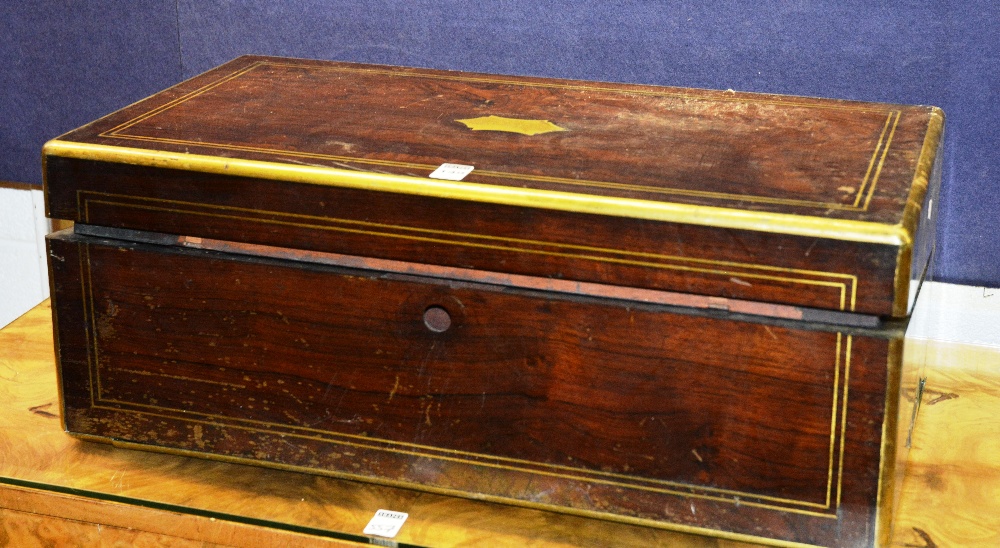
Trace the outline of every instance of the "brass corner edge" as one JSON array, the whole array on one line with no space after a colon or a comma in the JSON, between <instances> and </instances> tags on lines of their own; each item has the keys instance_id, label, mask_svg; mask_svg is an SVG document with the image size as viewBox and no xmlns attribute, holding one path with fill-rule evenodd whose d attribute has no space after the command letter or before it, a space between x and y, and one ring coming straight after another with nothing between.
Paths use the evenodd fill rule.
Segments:
<instances>
[{"instance_id":1,"label":"brass corner edge","mask_svg":"<svg viewBox=\"0 0 1000 548\"><path fill-rule=\"evenodd\" d=\"M52 219L49 195L50 197L50 190L48 172L48 159L49 155L48 150L49 144L55 140L50 140L44 144L41 150L42 196L43 194L44 208L45 217Z\"/></svg>"},{"instance_id":2,"label":"brass corner edge","mask_svg":"<svg viewBox=\"0 0 1000 548\"><path fill-rule=\"evenodd\" d=\"M908 244L906 233L899 226L865 221L761 211L750 211L724 207L666 202L467 182L432 179L425 177L357 171L347 169L205 155L66 141L56 139L44 144L44 155L84 160L254 178L286 182L396 193L428 197L647 220L729 229L746 230L806 237L898 246Z\"/></svg>"},{"instance_id":3,"label":"brass corner edge","mask_svg":"<svg viewBox=\"0 0 1000 548\"><path fill-rule=\"evenodd\" d=\"M892 309L893 316L906 316L908 309L910 272L912 265L912 247L920 224L924 201L928 192L933 191L930 187L933 182L936 165L941 161L945 118L943 110L937 107L930 107L927 126L922 145L917 160L910 188L900 221L896 226L902 244L899 250L894 281L895 292Z\"/></svg>"},{"instance_id":4,"label":"brass corner edge","mask_svg":"<svg viewBox=\"0 0 1000 548\"><path fill-rule=\"evenodd\" d=\"M906 231L906 242L898 248L893 283L893 300L891 308L891 316L898 318L907 316L909 305L909 289L913 257L913 246L909 231Z\"/></svg>"}]
</instances>

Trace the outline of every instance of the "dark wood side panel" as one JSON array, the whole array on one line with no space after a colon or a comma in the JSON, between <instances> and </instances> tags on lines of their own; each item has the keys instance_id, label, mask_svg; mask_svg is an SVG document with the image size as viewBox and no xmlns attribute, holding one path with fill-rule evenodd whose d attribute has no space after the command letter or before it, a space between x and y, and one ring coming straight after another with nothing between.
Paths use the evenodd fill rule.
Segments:
<instances>
[{"instance_id":1,"label":"dark wood side panel","mask_svg":"<svg viewBox=\"0 0 1000 548\"><path fill-rule=\"evenodd\" d=\"M877 337L685 314L634 302L563 297L486 285L443 281L63 234L49 240L66 425L70 432L146 444L151 448L186 450L531 505L670 526L686 526L755 535L766 529L779 538L815 544L853 546L872 541L890 341Z\"/></svg>"},{"instance_id":2,"label":"dark wood side panel","mask_svg":"<svg viewBox=\"0 0 1000 548\"><path fill-rule=\"evenodd\" d=\"M99 225L396 260L424 262L437 265L601 283L879 315L891 315L898 247L892 246L658 222L385 193L72 160L49 157L48 177L61 183L49 187L50 216Z\"/></svg>"}]
</instances>

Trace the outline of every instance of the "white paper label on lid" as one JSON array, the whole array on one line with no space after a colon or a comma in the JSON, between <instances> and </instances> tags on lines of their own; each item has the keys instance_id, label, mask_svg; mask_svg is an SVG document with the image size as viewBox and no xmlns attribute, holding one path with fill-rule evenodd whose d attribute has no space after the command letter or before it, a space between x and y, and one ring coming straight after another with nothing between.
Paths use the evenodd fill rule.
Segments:
<instances>
[{"instance_id":1,"label":"white paper label on lid","mask_svg":"<svg viewBox=\"0 0 1000 548\"><path fill-rule=\"evenodd\" d=\"M408 513L379 509L364 529L363 533L367 535L375 535L390 538L395 537L408 517Z\"/></svg>"},{"instance_id":2,"label":"white paper label on lid","mask_svg":"<svg viewBox=\"0 0 1000 548\"><path fill-rule=\"evenodd\" d=\"M428 176L431 178L455 181L460 181L463 179L474 170L474 166L458 164L444 163Z\"/></svg>"}]
</instances>

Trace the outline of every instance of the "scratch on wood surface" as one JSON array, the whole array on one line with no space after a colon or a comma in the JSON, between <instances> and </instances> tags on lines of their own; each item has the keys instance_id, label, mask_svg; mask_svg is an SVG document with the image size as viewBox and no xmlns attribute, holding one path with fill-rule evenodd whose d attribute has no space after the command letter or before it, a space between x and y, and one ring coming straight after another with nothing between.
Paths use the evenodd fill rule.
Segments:
<instances>
[{"instance_id":1,"label":"scratch on wood surface","mask_svg":"<svg viewBox=\"0 0 1000 548\"><path fill-rule=\"evenodd\" d=\"M904 546L908 548L937 548L937 545L932 539L928 533L921 529L916 527L912 527L914 533L919 537L923 544L905 544Z\"/></svg>"},{"instance_id":2,"label":"scratch on wood surface","mask_svg":"<svg viewBox=\"0 0 1000 548\"><path fill-rule=\"evenodd\" d=\"M804 255L807 257L809 257L813 249L815 248L819 241L819 239L815 239L805 252Z\"/></svg>"},{"instance_id":3,"label":"scratch on wood surface","mask_svg":"<svg viewBox=\"0 0 1000 548\"><path fill-rule=\"evenodd\" d=\"M53 403L49 403L45 404L31 407L28 410L33 413L47 418L58 418L58 415L52 413L46 410L51 407Z\"/></svg>"},{"instance_id":4,"label":"scratch on wood surface","mask_svg":"<svg viewBox=\"0 0 1000 548\"><path fill-rule=\"evenodd\" d=\"M117 488L118 492L121 493L125 491L126 485L124 481L126 470L121 470L113 473L109 481L113 487Z\"/></svg>"},{"instance_id":5,"label":"scratch on wood surface","mask_svg":"<svg viewBox=\"0 0 1000 548\"><path fill-rule=\"evenodd\" d=\"M924 405L933 405L945 401L953 399L956 399L960 396L956 393L950 393L941 392L929 389L926 389L925 392L928 396L932 394L938 394L934 398L927 401Z\"/></svg>"},{"instance_id":6,"label":"scratch on wood surface","mask_svg":"<svg viewBox=\"0 0 1000 548\"><path fill-rule=\"evenodd\" d=\"M337 162L331 162L331 165L338 168L356 171L365 172L371 172L392 175L397 175L391 172L378 169L371 168L369 165L363 168L343 163ZM305 164L308 165L317 165L315 164ZM323 165L319 167L328 167Z\"/></svg>"},{"instance_id":7,"label":"scratch on wood surface","mask_svg":"<svg viewBox=\"0 0 1000 548\"><path fill-rule=\"evenodd\" d=\"M400 385L400 376L396 374L395 379L395 383L389 394L388 398L387 403L391 402Z\"/></svg>"}]
</instances>

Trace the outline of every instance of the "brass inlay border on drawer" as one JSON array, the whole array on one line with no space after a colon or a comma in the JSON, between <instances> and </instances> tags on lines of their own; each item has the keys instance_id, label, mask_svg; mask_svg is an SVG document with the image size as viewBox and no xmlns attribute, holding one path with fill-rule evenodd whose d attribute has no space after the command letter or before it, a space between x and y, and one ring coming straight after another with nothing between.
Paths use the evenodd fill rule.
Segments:
<instances>
[{"instance_id":1,"label":"brass inlay border on drawer","mask_svg":"<svg viewBox=\"0 0 1000 548\"><path fill-rule=\"evenodd\" d=\"M853 311L856 305L858 278L852 274L780 267L762 264L694 258L545 241L411 227L407 226L216 205L87 191L77 191L78 215L86 222L91 222L90 203L143 210L185 214L350 233L423 242L543 255L591 261L697 273L702 275L759 279L786 284L801 284L810 286L831 288L837 291L836 308L842 311ZM263 215L271 218L251 215Z\"/></svg>"},{"instance_id":2,"label":"brass inlay border on drawer","mask_svg":"<svg viewBox=\"0 0 1000 548\"><path fill-rule=\"evenodd\" d=\"M306 427L219 415L191 412L173 408L104 398L102 385L93 280L89 244L80 243L81 285L85 313L90 317L87 354L91 408L118 413L134 413L168 418L206 425L240 428L264 435L282 434L325 443L448 461L474 466L502 469L528 474L538 474L576 481L598 483L620 487L716 501L825 518L836 519L841 501L852 337L838 332L836 336L830 429L830 434L825 503L818 503L648 478L638 478L618 473L598 471L561 465L551 465L511 458L340 433ZM180 376L170 376L176 381Z\"/></svg>"}]
</instances>

